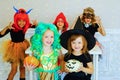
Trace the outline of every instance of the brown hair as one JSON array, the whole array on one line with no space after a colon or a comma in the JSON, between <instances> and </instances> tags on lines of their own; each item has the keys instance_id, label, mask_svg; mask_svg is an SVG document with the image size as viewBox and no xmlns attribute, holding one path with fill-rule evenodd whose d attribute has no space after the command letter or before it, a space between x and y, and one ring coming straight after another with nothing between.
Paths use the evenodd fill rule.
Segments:
<instances>
[{"instance_id":1,"label":"brown hair","mask_svg":"<svg viewBox=\"0 0 120 80\"><path fill-rule=\"evenodd\" d=\"M75 34L71 36L68 40L68 46L67 44L68 48L68 53L71 54L73 50L71 46L71 42L78 38L79 37L83 38L82 39L83 45L82 53L84 53L88 52L87 43L87 42L86 38L82 35L78 34Z\"/></svg>"},{"instance_id":2,"label":"brown hair","mask_svg":"<svg viewBox=\"0 0 120 80\"><path fill-rule=\"evenodd\" d=\"M85 18L87 18L91 19L92 24L93 23L97 20L95 20L95 16L94 9L93 9L90 7L86 8L85 8L83 12L82 16L81 20L82 18L82 22L85 22Z\"/></svg>"}]
</instances>

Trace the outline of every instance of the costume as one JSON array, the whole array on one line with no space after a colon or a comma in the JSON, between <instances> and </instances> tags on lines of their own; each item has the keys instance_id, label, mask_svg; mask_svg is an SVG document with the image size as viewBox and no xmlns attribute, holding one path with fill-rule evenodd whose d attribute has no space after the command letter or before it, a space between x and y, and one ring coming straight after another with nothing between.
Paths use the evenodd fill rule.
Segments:
<instances>
[{"instance_id":1,"label":"costume","mask_svg":"<svg viewBox=\"0 0 120 80\"><path fill-rule=\"evenodd\" d=\"M56 72L60 69L60 65L59 67L58 64L59 51L61 48L59 37L60 36L57 29L55 25L50 23L51 24L45 24L47 23L40 22L37 26L35 30L35 33L32 37L30 41L31 41L31 49L33 52L33 56L37 58L39 60L40 64L38 67L36 67L34 71L38 73L39 79L40 80L58 80L58 73ZM46 54L45 52L44 54L44 49L42 48L46 45L43 44L43 40L44 34L47 30L51 30L54 34L54 38L53 43L49 46L51 49L51 51Z\"/></svg>"},{"instance_id":2,"label":"costume","mask_svg":"<svg viewBox=\"0 0 120 80\"><path fill-rule=\"evenodd\" d=\"M25 35L22 30L21 30L17 32L16 32L12 29L8 29L5 33L4 35L0 35L0 37L2 37L9 33L10 31L11 40L7 41L9 42L4 43L4 51L2 52L5 52L3 58L5 61L10 62L14 62L19 63L24 60L24 59L26 55L25 56L25 51L29 46L29 42L25 39Z\"/></svg>"},{"instance_id":3,"label":"costume","mask_svg":"<svg viewBox=\"0 0 120 80\"><path fill-rule=\"evenodd\" d=\"M97 31L98 33L98 30L97 30L99 27L97 23L91 24L86 24L83 22L81 22L80 17L79 15L76 23L74 27L74 29L80 29L89 31L93 36L94 36Z\"/></svg>"},{"instance_id":4,"label":"costume","mask_svg":"<svg viewBox=\"0 0 120 80\"><path fill-rule=\"evenodd\" d=\"M18 10L15 8L17 10L14 16L14 22L11 27L13 27L13 29L11 28L12 29L7 29L3 35L0 34L0 37L3 37L10 32L10 34L11 40L8 41L3 44L4 48L3 46L4 50L3 51L4 55L3 57L4 61L6 61L11 63L15 62L14 63L20 64L18 63L23 64L23 61L26 56L25 51L29 46L29 42L25 39L25 34L28 28L29 28L31 27L30 21L29 23L29 18L25 10L24 9L20 9ZM20 20L24 20L26 23L23 28L22 28L18 26L18 21ZM36 26L32 26L33 27L34 27Z\"/></svg>"},{"instance_id":5,"label":"costume","mask_svg":"<svg viewBox=\"0 0 120 80\"><path fill-rule=\"evenodd\" d=\"M94 37L94 35L96 34L94 33L99 31L97 30L99 27L97 23L94 22L96 21L95 16L94 9L90 8L92 7L89 7L85 8L81 17L79 15L77 21L74 27L76 29L81 29L89 31Z\"/></svg>"},{"instance_id":6,"label":"costume","mask_svg":"<svg viewBox=\"0 0 120 80\"><path fill-rule=\"evenodd\" d=\"M86 74L88 73L82 72L83 71L77 72L77 71L80 67L75 71L76 70L71 70L74 69L75 65L79 63L77 63L78 61L81 65L82 63L84 68L85 66L87 69L87 66L88 68L87 63L92 62L92 57L91 59L89 52L88 54L88 50L91 50L95 45L96 40L95 39L90 33L84 30L78 29L72 29L67 31L62 34L61 34L60 38L61 40L60 42L62 46L63 47L68 50L68 51L67 55L66 53L64 57L65 64L65 68L66 66L69 71L69 73L67 73L67 74L64 78L64 80L91 80L90 77L91 79L91 74ZM84 36L85 40L86 38L87 43L87 47L86 52L85 52L81 54L76 56L71 53L69 53L68 39L69 40L71 36L72 36L74 35L80 35ZM73 63L70 64L70 59ZM74 66L71 66L72 65Z\"/></svg>"},{"instance_id":7,"label":"costume","mask_svg":"<svg viewBox=\"0 0 120 80\"><path fill-rule=\"evenodd\" d=\"M92 60L89 54L87 53L83 54L78 56L76 56L72 54L71 55L65 54L64 61L67 62L69 60L75 59L76 60L82 62L84 67L87 67L87 63L92 62ZM65 76L64 80L92 80L90 79L91 75L92 74L89 74L85 73L81 71L79 72L73 72L69 73Z\"/></svg>"},{"instance_id":8,"label":"costume","mask_svg":"<svg viewBox=\"0 0 120 80\"><path fill-rule=\"evenodd\" d=\"M57 62L58 60L58 56L56 56L54 52L52 52L48 54L42 54L40 60L39 60L41 63L38 68L35 69L35 72L41 73L38 75L40 75L39 79L42 80L58 80L58 73L56 72L60 69L60 65L59 67L57 63L59 62Z\"/></svg>"},{"instance_id":9,"label":"costume","mask_svg":"<svg viewBox=\"0 0 120 80\"><path fill-rule=\"evenodd\" d=\"M82 23L85 30L89 31L93 36L94 36L97 31L98 33L98 30L97 30L99 27L97 23L93 24L88 24L88 26L85 25L87 24Z\"/></svg>"},{"instance_id":10,"label":"costume","mask_svg":"<svg viewBox=\"0 0 120 80\"><path fill-rule=\"evenodd\" d=\"M62 31L58 31L61 33L65 32L68 28L68 26L69 26L65 16L63 13L64 12L60 12L57 16L53 23L54 24L55 24L58 29L57 23L59 19L62 19L64 23L64 25Z\"/></svg>"}]
</instances>

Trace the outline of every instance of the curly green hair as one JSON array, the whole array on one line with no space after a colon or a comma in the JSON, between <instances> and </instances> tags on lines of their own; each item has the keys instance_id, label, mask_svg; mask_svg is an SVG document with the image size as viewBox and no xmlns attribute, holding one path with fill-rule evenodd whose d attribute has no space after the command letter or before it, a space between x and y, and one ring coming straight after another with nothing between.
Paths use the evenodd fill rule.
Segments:
<instances>
[{"instance_id":1,"label":"curly green hair","mask_svg":"<svg viewBox=\"0 0 120 80\"><path fill-rule=\"evenodd\" d=\"M30 43L31 41L31 49L34 53L34 56L39 59L40 57L43 53L43 43L42 38L44 34L46 31L46 30L50 29L49 30L53 31L54 35L54 41L52 45L51 44L54 54L54 55L58 56L58 50L61 48L59 36L61 35L59 34L57 29L55 25L51 23L46 23L40 22L35 29L35 33L34 34L31 38Z\"/></svg>"}]
</instances>

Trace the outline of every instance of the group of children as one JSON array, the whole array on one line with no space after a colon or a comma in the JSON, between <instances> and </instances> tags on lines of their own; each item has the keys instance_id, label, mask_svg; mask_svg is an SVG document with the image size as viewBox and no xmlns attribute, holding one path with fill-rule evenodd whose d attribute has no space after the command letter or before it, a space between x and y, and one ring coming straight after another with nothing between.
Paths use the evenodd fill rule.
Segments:
<instances>
[{"instance_id":1,"label":"group of children","mask_svg":"<svg viewBox=\"0 0 120 80\"><path fill-rule=\"evenodd\" d=\"M60 80L59 73L63 73L64 72L66 73L63 79L64 80L91 80L91 73L92 75L94 70L91 55L89 54L89 50L90 50L95 46L96 42L96 40L94 36L95 32L99 32L103 35L105 35L105 33L104 29L101 25L101 23L97 23L95 16L94 11L91 7L87 7L89 8L84 9L83 14L77 18L77 19L72 27L68 31L68 26L69 26L65 16L62 12L58 15L53 23L42 23L44 22L37 23L35 20L31 25L29 18L28 13L32 10L26 11L23 9L16 10L18 9L14 8L16 12L14 16L14 23L11 23L0 32L0 37L2 37L8 33L10 32L10 34L11 40L6 43L5 52L3 58L3 59L11 64L11 70L8 76L7 80L13 80L15 75L17 72L18 65L19 66L20 74L20 80L25 80L25 68L23 64L24 59L27 55L25 54L25 50L30 46L31 51L33 52L33 56L40 62L39 65L33 70L39 74L38 80ZM35 28L35 32L33 36L31 37L30 44L25 38L25 34L29 27L30 29L31 27ZM63 54L61 50L62 48L66 49L68 53ZM101 20L97 21L100 22L100 21Z\"/></svg>"}]
</instances>

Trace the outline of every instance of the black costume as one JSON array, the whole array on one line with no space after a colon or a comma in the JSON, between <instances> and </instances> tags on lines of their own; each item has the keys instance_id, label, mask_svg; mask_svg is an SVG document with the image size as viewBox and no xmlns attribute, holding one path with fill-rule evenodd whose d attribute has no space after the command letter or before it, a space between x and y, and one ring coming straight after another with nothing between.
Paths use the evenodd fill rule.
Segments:
<instances>
[{"instance_id":1,"label":"black costume","mask_svg":"<svg viewBox=\"0 0 120 80\"><path fill-rule=\"evenodd\" d=\"M87 67L87 63L92 62L91 55L90 57L89 53L82 54L78 56L76 56L72 54L68 55L68 54L69 53L65 54L64 61L66 62L71 59L75 59L81 62L82 62L84 67ZM64 78L64 80L91 80L90 77L91 79L91 74L83 73L85 72L79 71L81 72L76 72L68 73Z\"/></svg>"},{"instance_id":2,"label":"black costume","mask_svg":"<svg viewBox=\"0 0 120 80\"><path fill-rule=\"evenodd\" d=\"M0 33L0 37L2 37L9 33L10 31L10 34L12 42L20 42L24 41L25 37L25 35L22 30L21 30L17 32L13 31L13 29L10 30L9 28L8 31L7 29L4 35L1 35Z\"/></svg>"},{"instance_id":3,"label":"black costume","mask_svg":"<svg viewBox=\"0 0 120 80\"><path fill-rule=\"evenodd\" d=\"M85 23L81 22L80 16L79 15L76 23L74 27L74 29L80 29L89 31L94 37L96 31L97 32L99 31L97 30L99 27L100 26L96 23L92 24L88 24L87 27Z\"/></svg>"},{"instance_id":4,"label":"black costume","mask_svg":"<svg viewBox=\"0 0 120 80\"><path fill-rule=\"evenodd\" d=\"M23 61L26 56L25 51L30 45L28 41L28 40L25 39L25 32L24 34L23 30L16 31L13 29L7 29L5 33L2 35L0 33L0 37L3 37L9 33L10 33L11 40L9 40L3 44L3 48L4 48L2 52L3 54L4 52L3 60L4 58L4 61L12 63L11 62L21 63L21 61ZM33 26L29 26L32 28L36 27L35 26L34 24Z\"/></svg>"}]
</instances>

